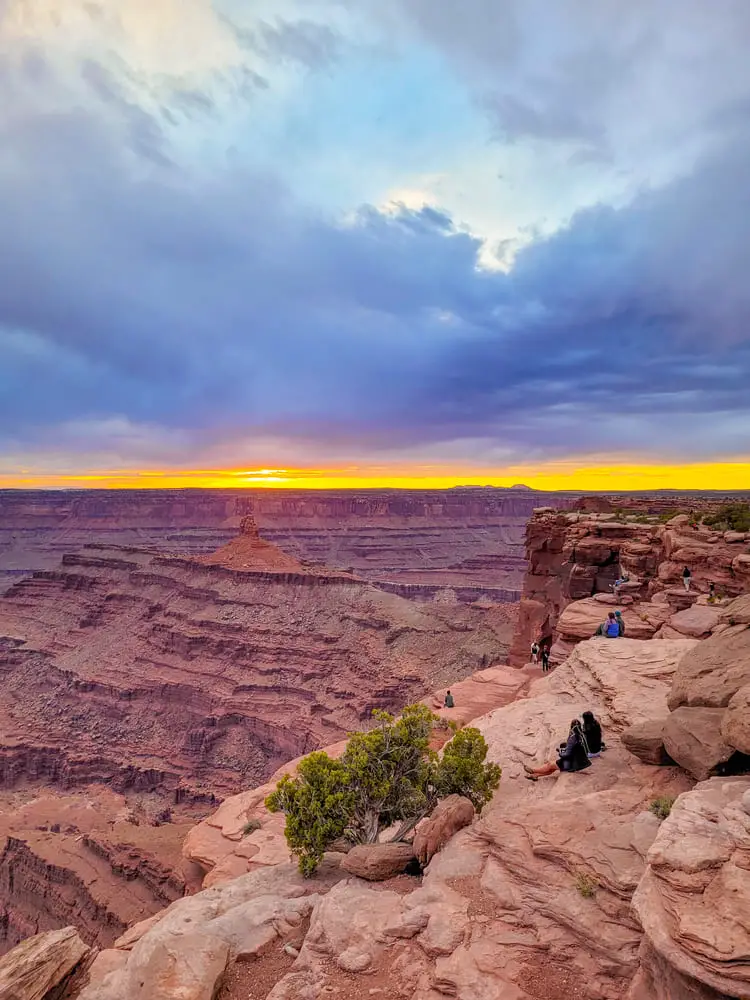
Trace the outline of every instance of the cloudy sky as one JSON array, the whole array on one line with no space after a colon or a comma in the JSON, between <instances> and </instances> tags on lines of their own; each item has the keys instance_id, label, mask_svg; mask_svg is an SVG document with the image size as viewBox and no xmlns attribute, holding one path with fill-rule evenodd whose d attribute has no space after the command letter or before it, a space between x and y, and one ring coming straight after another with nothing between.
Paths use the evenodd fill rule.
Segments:
<instances>
[{"instance_id":1,"label":"cloudy sky","mask_svg":"<svg viewBox=\"0 0 750 1000\"><path fill-rule=\"evenodd\" d=\"M242 470L249 480L302 468L314 483L371 475L487 482L564 470L685 466L706 487L707 463L739 471L750 457L750 2L735 0L345 0L0 0L0 483L83 482L167 472L209 482L226 470Z\"/></svg>"}]
</instances>

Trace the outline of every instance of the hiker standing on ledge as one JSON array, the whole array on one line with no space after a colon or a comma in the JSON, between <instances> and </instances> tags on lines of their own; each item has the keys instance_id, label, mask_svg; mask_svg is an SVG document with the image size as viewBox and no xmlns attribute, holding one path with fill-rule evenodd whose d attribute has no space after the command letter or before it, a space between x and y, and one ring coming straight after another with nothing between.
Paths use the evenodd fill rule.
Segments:
<instances>
[{"instance_id":1,"label":"hiker standing on ledge","mask_svg":"<svg viewBox=\"0 0 750 1000\"><path fill-rule=\"evenodd\" d=\"M684 588L688 592L690 591L691 577L692 575L690 569L685 565L682 576Z\"/></svg>"}]
</instances>

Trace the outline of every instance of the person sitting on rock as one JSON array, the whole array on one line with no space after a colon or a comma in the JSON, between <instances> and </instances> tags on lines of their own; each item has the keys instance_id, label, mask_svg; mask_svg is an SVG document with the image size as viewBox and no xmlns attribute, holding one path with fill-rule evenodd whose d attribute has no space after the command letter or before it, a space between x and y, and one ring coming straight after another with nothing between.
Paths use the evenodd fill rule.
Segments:
<instances>
[{"instance_id":1,"label":"person sitting on rock","mask_svg":"<svg viewBox=\"0 0 750 1000\"><path fill-rule=\"evenodd\" d=\"M591 766L588 754L588 748L580 720L576 718L572 720L570 731L567 742L559 746L560 756L554 761L550 761L539 767L533 768L528 765L524 764L525 775L528 780L537 781L539 777L549 776L561 772L576 772Z\"/></svg>"},{"instance_id":2,"label":"person sitting on rock","mask_svg":"<svg viewBox=\"0 0 750 1000\"><path fill-rule=\"evenodd\" d=\"M690 591L691 577L692 575L689 567L685 566L682 574L683 584L686 591L688 592Z\"/></svg>"},{"instance_id":3,"label":"person sitting on rock","mask_svg":"<svg viewBox=\"0 0 750 1000\"><path fill-rule=\"evenodd\" d=\"M610 638L615 638L620 636L620 627L614 612L609 612L606 621L600 625L595 633L595 636L602 636Z\"/></svg>"},{"instance_id":4,"label":"person sitting on rock","mask_svg":"<svg viewBox=\"0 0 750 1000\"><path fill-rule=\"evenodd\" d=\"M531 661L535 666L538 662L539 652L539 647L538 642L534 641L531 646Z\"/></svg>"},{"instance_id":5,"label":"person sitting on rock","mask_svg":"<svg viewBox=\"0 0 750 1000\"><path fill-rule=\"evenodd\" d=\"M444 701L444 707L451 709L455 707L455 702L450 690L449 689L446 693Z\"/></svg>"},{"instance_id":6,"label":"person sitting on rock","mask_svg":"<svg viewBox=\"0 0 750 1000\"><path fill-rule=\"evenodd\" d=\"M622 637L625 635L625 624L622 615L621 611L617 610L614 613L618 625L619 631L619 636Z\"/></svg>"},{"instance_id":7,"label":"person sitting on rock","mask_svg":"<svg viewBox=\"0 0 750 1000\"><path fill-rule=\"evenodd\" d=\"M588 758L599 757L602 751L606 748L602 736L602 730L600 724L591 711L585 711L582 716L582 724L583 733L588 750Z\"/></svg>"}]
</instances>

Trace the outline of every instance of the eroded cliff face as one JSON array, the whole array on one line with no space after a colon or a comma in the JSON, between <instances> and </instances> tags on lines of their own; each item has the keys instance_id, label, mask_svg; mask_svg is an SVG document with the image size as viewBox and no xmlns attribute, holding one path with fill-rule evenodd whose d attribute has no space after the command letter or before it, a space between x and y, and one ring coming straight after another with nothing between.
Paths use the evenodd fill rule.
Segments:
<instances>
[{"instance_id":1,"label":"eroded cliff face","mask_svg":"<svg viewBox=\"0 0 750 1000\"><path fill-rule=\"evenodd\" d=\"M152 545L163 553L200 554L211 552L235 536L243 516L253 514L264 536L298 559L354 570L358 575L390 583L404 597L431 599L438 588L455 587L460 600L472 601L483 596L498 600L518 600L524 571L523 531L540 494L529 490L469 489L438 491L362 491L208 490L98 491L0 491L0 590L31 571L53 569L63 554L92 542L120 545ZM562 495L551 500L562 505L572 501Z\"/></svg>"},{"instance_id":2,"label":"eroded cliff face","mask_svg":"<svg viewBox=\"0 0 750 1000\"><path fill-rule=\"evenodd\" d=\"M536 512L527 524L526 553L528 564L519 616L519 625L510 654L510 662L518 666L528 661L531 642L542 640L553 644L553 662L561 662L576 642L589 637L613 606L624 610L629 635L650 639L676 613L690 609L696 601L705 604L711 582L720 596L734 597L750 589L750 537L743 533L714 531L703 525L693 525L684 514L662 525L642 514L565 512L546 509ZM681 631L679 620L673 633L700 636L712 631L709 613L705 629ZM612 586L622 574L631 578L614 599ZM687 565L692 574L690 593L685 593L681 576ZM573 602L582 602L567 613L562 615Z\"/></svg>"},{"instance_id":3,"label":"eroded cliff face","mask_svg":"<svg viewBox=\"0 0 750 1000\"><path fill-rule=\"evenodd\" d=\"M180 856L180 841L191 827L190 815L177 809L167 812L155 802L145 803L137 796L124 797L103 786L88 786L80 791L61 794L50 788L30 788L0 792L0 952L37 933L74 924L87 944L107 948L132 923L146 918L183 895L186 887Z\"/></svg>"},{"instance_id":4,"label":"eroded cliff face","mask_svg":"<svg viewBox=\"0 0 750 1000\"><path fill-rule=\"evenodd\" d=\"M45 776L61 786L106 779L117 789L161 790L173 797L202 800L258 783L288 759L335 740L368 718L373 708L395 709L440 685L505 658L509 625L489 611L455 604L414 604L346 574L298 569L282 559L280 568L234 569L216 562L156 555L146 550L93 547L65 557L59 570L39 573L16 584L0 602L3 744L0 751L6 786L22 777Z\"/></svg>"},{"instance_id":5,"label":"eroded cliff face","mask_svg":"<svg viewBox=\"0 0 750 1000\"><path fill-rule=\"evenodd\" d=\"M212 556L186 558L130 547L92 546L64 557L60 567L19 580L0 600L0 951L37 932L74 923L88 945L110 945L130 924L160 910L204 873L183 862L180 851L186 830L230 793L259 784L285 762L366 724L374 707L394 709L506 656L513 625L508 607L470 607L454 602L414 603L346 573L307 566L260 537L252 515L243 516L240 535Z\"/></svg>"}]
</instances>

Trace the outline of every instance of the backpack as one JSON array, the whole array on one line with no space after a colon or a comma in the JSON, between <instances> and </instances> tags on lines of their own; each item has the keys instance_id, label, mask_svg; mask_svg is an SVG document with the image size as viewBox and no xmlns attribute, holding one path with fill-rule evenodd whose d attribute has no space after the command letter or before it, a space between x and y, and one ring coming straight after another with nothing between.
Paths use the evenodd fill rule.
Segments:
<instances>
[{"instance_id":1,"label":"backpack","mask_svg":"<svg viewBox=\"0 0 750 1000\"><path fill-rule=\"evenodd\" d=\"M620 633L619 626L616 620L609 619L607 623L605 633L607 637L619 637Z\"/></svg>"}]
</instances>

